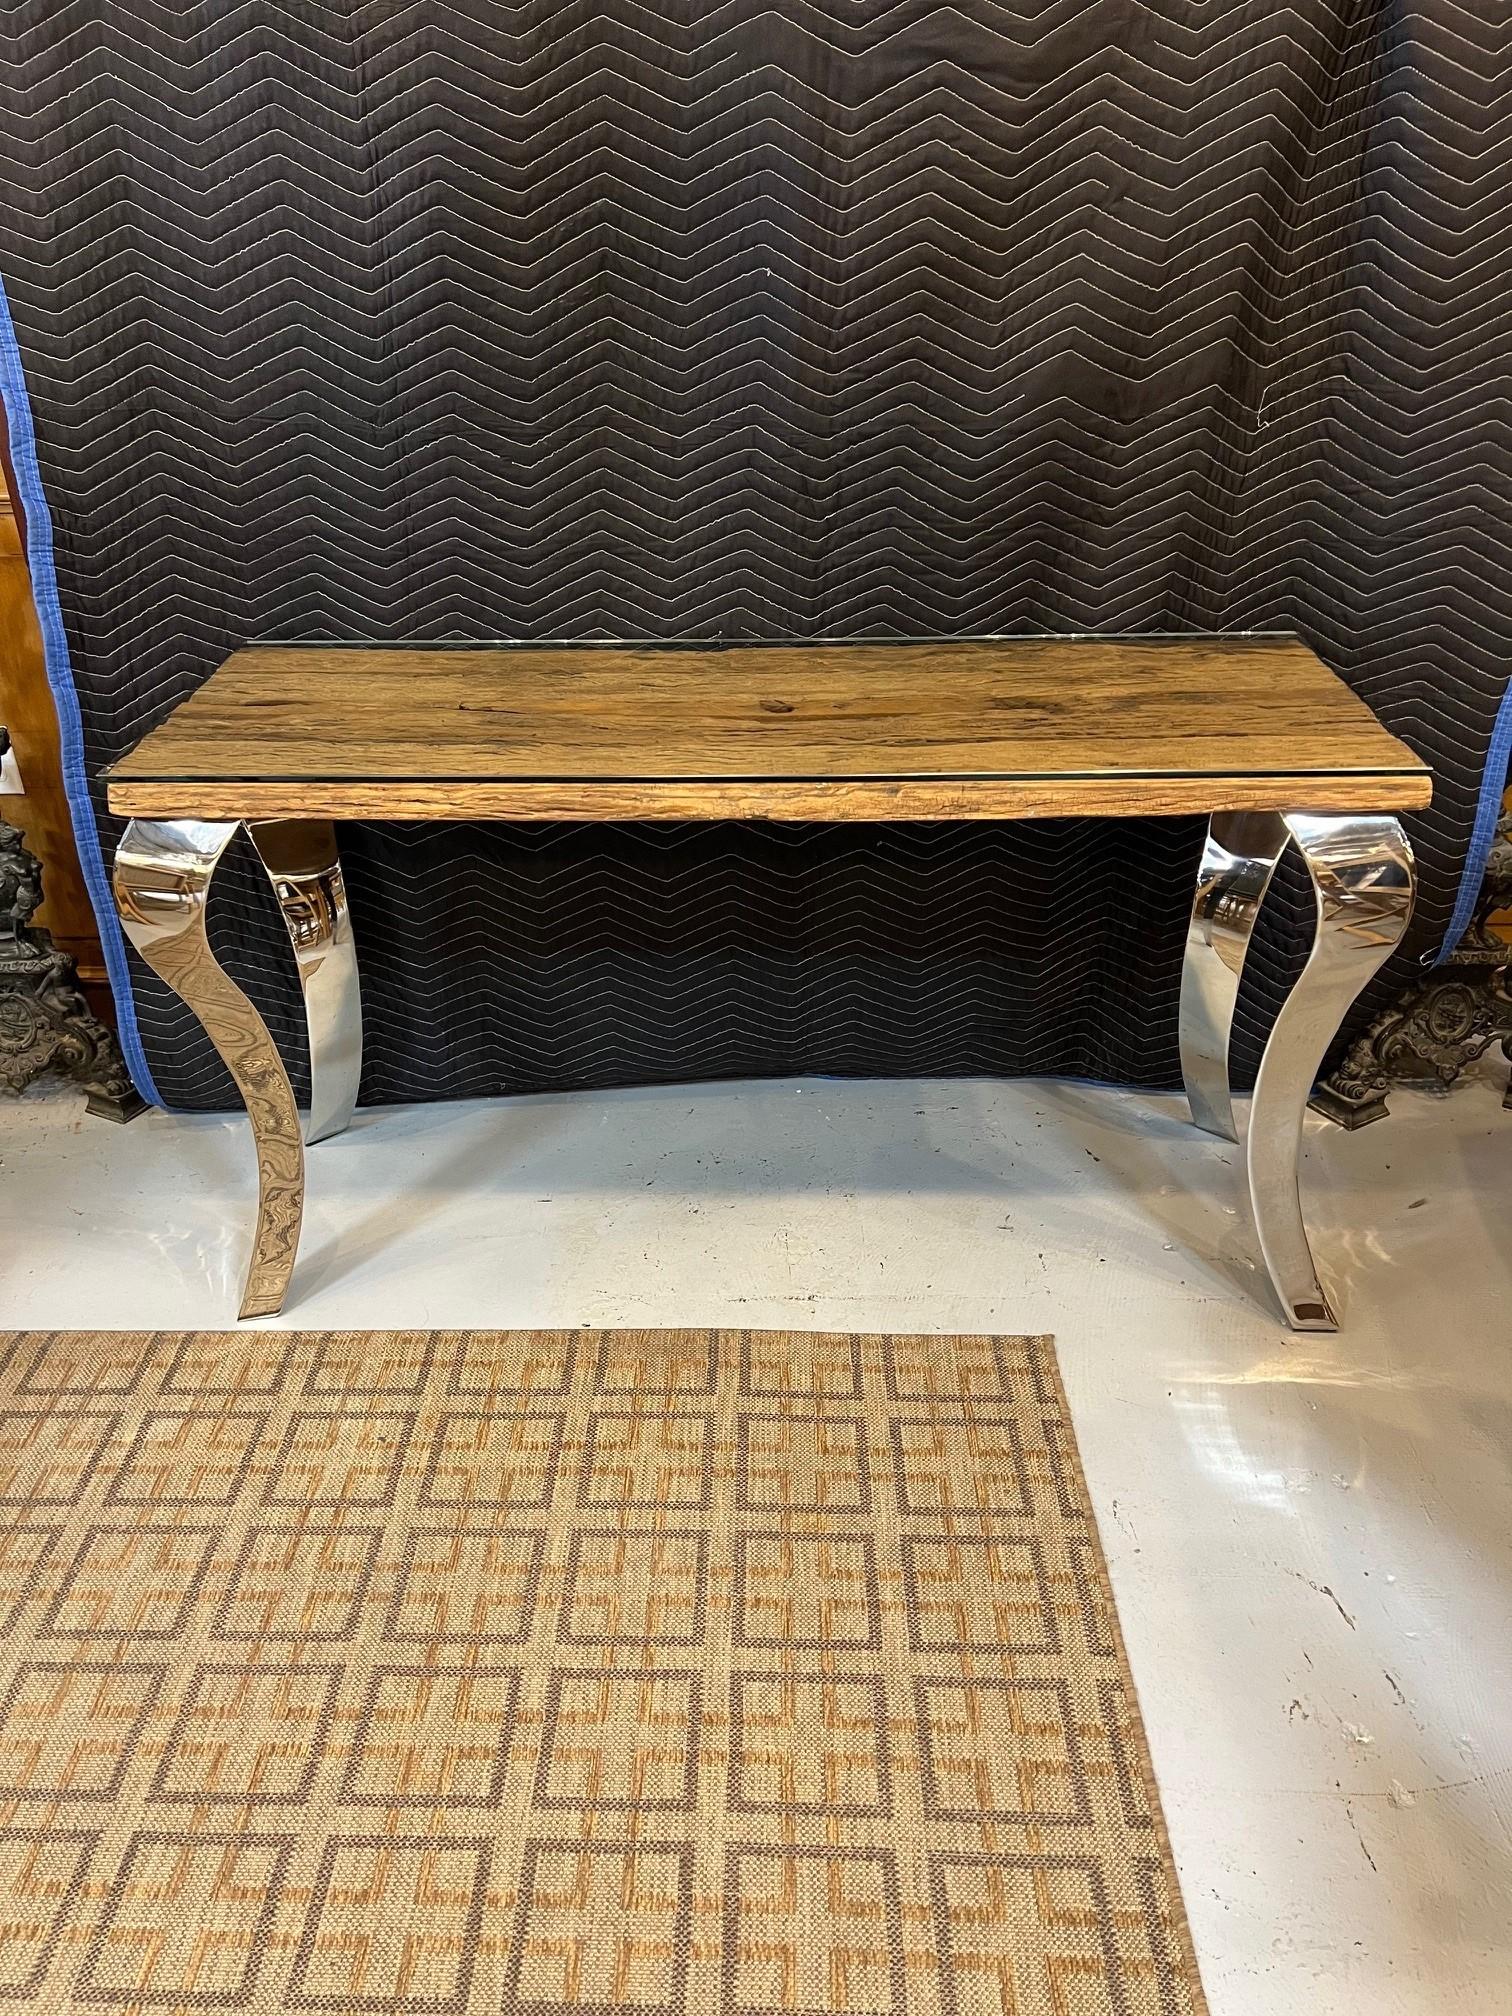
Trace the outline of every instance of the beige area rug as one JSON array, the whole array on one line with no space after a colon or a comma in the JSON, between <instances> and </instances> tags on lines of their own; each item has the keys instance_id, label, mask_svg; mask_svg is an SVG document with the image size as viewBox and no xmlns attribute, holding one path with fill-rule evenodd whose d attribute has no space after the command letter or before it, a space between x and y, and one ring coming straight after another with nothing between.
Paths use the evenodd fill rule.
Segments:
<instances>
[{"instance_id":1,"label":"beige area rug","mask_svg":"<svg viewBox=\"0 0 1512 2016\"><path fill-rule=\"evenodd\" d=\"M818 2016L1195 2016L1203 2007L1104 1569L1049 1339L719 1332L19 1334L0 1347L0 2004L35 2012L375 2012L375 2016Z\"/></svg>"}]
</instances>

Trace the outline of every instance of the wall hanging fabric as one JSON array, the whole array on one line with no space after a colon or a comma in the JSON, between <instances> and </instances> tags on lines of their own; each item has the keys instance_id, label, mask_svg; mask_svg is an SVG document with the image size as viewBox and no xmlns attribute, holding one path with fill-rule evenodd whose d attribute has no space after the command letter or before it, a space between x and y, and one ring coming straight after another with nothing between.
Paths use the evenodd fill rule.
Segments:
<instances>
[{"instance_id":1,"label":"wall hanging fabric","mask_svg":"<svg viewBox=\"0 0 1512 2016\"><path fill-rule=\"evenodd\" d=\"M23 0L8 10L0 253L17 339L0 345L11 431L86 864L99 890L116 834L94 779L237 644L254 637L768 637L1297 628L1437 770L1436 806L1411 824L1423 874L1417 925L1375 998L1442 943L1486 824L1512 586L1505 513L1509 209L1512 26L1448 2L1095 0L730 4L157 4ZM1200 833L1179 822L967 829L351 829L346 845L370 1011L368 1100L772 1071L1071 1073L1171 1083L1179 955ZM144 1086L187 1108L232 1104L229 1083L195 1023L127 956L105 911L127 1047ZM222 888L217 929L229 963L298 1059L292 964L248 965L245 912L268 899L250 871ZM1252 1052L1304 935L1295 903L1256 958L1241 1018Z\"/></svg>"}]
</instances>

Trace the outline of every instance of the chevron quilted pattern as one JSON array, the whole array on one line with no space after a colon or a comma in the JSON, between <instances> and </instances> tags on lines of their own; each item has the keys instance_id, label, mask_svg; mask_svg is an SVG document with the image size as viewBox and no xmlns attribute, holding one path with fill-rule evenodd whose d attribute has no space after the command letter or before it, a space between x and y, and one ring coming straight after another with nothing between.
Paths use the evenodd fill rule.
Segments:
<instances>
[{"instance_id":1,"label":"chevron quilted pattern","mask_svg":"<svg viewBox=\"0 0 1512 2016\"><path fill-rule=\"evenodd\" d=\"M1412 823L1424 888L1412 939L1383 989L1438 940L1452 908L1505 671L1512 574L1504 510L1508 406L1512 15L1435 0L1024 0L782 0L759 4L316 0L17 0L0 69L1 260L26 366L90 773L126 748L249 637L752 637L1297 628L1436 769L1436 806ZM1188 822L1012 828L360 828L347 841L370 1021L369 1100L771 1071L1055 1072L1169 1083L1180 945L1199 835ZM253 872L235 863L217 901L226 956L296 1055L292 971ZM199 1031L141 968L132 977L145 1053L170 1104L229 1105L230 1087ZM1302 939L1294 903L1261 949L1242 1009L1251 1054Z\"/></svg>"}]
</instances>

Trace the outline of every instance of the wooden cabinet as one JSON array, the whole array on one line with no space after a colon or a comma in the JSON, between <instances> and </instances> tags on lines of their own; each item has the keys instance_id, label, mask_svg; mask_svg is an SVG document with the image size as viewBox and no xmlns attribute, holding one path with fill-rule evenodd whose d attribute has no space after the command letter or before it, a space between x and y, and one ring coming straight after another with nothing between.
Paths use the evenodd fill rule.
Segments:
<instances>
[{"instance_id":1,"label":"wooden cabinet","mask_svg":"<svg viewBox=\"0 0 1512 2016\"><path fill-rule=\"evenodd\" d=\"M101 1014L109 1011L110 997L95 920L75 849L71 819L63 788L57 718L47 680L26 558L23 528L9 493L0 478L0 721L10 730L24 793L0 795L0 815L23 831L29 849L42 861L46 901L36 921L50 931L58 947L73 956L92 1006Z\"/></svg>"}]
</instances>

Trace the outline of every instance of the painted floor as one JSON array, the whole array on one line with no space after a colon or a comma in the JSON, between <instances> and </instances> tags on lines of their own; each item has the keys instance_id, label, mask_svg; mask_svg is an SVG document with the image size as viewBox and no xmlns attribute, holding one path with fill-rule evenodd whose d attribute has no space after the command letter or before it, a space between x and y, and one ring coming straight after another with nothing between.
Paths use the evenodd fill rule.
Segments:
<instances>
[{"instance_id":1,"label":"painted floor","mask_svg":"<svg viewBox=\"0 0 1512 2016\"><path fill-rule=\"evenodd\" d=\"M1346 1313L1341 1335L1294 1338L1274 1318L1254 1260L1235 1151L1190 1129L1179 1100L1046 1084L789 1082L590 1094L361 1114L351 1133L314 1150L303 1255L284 1327L682 1325L1054 1332L1077 1420L1214 2016L1503 2016L1512 2006L1512 1116L1500 1112L1501 1068L1444 1097L1398 1093L1390 1121L1352 1137L1310 1122L1305 1183L1314 1235ZM124 1129L86 1119L72 1094L36 1092L0 1108L0 1326L229 1328L234 1318L253 1174L242 1121L147 1116Z\"/></svg>"}]
</instances>

